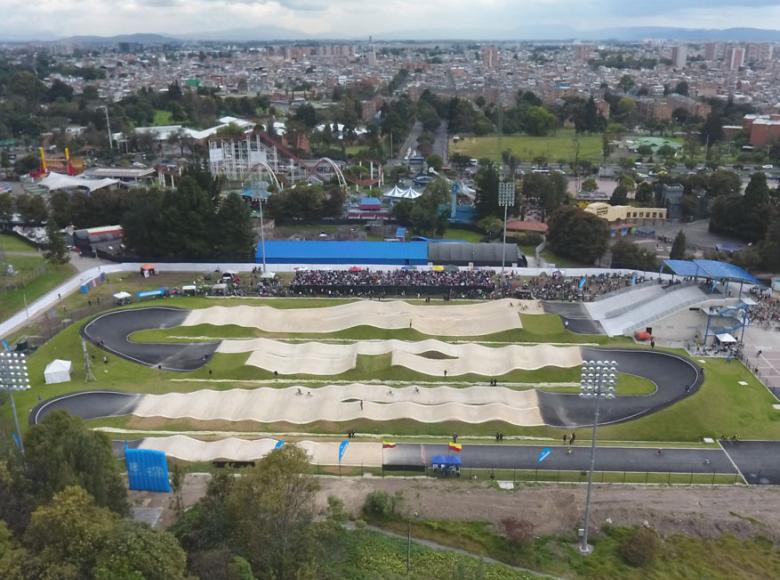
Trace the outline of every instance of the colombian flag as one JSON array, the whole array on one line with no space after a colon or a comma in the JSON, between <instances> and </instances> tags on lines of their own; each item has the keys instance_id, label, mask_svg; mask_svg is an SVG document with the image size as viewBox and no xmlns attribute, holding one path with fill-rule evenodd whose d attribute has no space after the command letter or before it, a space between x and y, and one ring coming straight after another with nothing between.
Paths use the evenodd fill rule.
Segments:
<instances>
[{"instance_id":1,"label":"colombian flag","mask_svg":"<svg viewBox=\"0 0 780 580\"><path fill-rule=\"evenodd\" d=\"M396 443L394 442L383 441L382 445L383 449L391 449L396 447Z\"/></svg>"},{"instance_id":2,"label":"colombian flag","mask_svg":"<svg viewBox=\"0 0 780 580\"><path fill-rule=\"evenodd\" d=\"M451 450L459 453L462 449L462 444L454 442L449 442L448 445L449 450Z\"/></svg>"}]
</instances>

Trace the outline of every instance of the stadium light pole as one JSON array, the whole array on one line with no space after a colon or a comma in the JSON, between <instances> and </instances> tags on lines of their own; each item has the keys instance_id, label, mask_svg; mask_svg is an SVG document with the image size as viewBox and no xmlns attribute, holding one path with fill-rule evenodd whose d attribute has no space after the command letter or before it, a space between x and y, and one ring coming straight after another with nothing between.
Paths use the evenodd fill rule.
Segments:
<instances>
[{"instance_id":1,"label":"stadium light pole","mask_svg":"<svg viewBox=\"0 0 780 580\"><path fill-rule=\"evenodd\" d=\"M595 399L594 421L592 428L591 455L586 497L584 525L581 535L581 541L578 548L581 553L585 555L592 553L592 547L588 543L588 538L591 503L592 484L595 467L597 426L599 421L601 401L605 399L614 399L617 379L617 362L605 360L584 361L581 371L580 391L579 396L584 399Z\"/></svg>"},{"instance_id":2,"label":"stadium light pole","mask_svg":"<svg viewBox=\"0 0 780 580\"><path fill-rule=\"evenodd\" d=\"M101 108L104 110L106 122L108 139L109 144L109 148L113 151L113 139L111 131L109 115L108 106L102 105L97 108Z\"/></svg>"},{"instance_id":3,"label":"stadium light pole","mask_svg":"<svg viewBox=\"0 0 780 580\"><path fill-rule=\"evenodd\" d=\"M24 448L18 416L13 395L14 391L30 390L29 378L26 359L24 353L10 352L2 352L0 355L0 382L2 386L8 393L14 419L17 439L17 443L23 456L24 454Z\"/></svg>"},{"instance_id":4,"label":"stadium light pole","mask_svg":"<svg viewBox=\"0 0 780 580\"><path fill-rule=\"evenodd\" d=\"M515 189L514 176L512 176L511 181L507 182L503 181L503 175L498 187L498 202L499 206L504 208L503 236L502 249L502 260L501 273L503 274L505 269L506 253L507 217L508 213L508 208L515 206Z\"/></svg>"}]
</instances>

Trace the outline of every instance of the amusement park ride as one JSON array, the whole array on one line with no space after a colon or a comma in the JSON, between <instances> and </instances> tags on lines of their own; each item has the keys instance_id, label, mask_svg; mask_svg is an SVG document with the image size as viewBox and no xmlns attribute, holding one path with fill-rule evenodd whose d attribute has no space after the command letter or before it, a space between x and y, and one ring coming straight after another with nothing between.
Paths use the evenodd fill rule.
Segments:
<instances>
[{"instance_id":1,"label":"amusement park ride","mask_svg":"<svg viewBox=\"0 0 780 580\"><path fill-rule=\"evenodd\" d=\"M75 159L71 158L69 148L64 148L64 157L50 157L47 159L44 147L39 147L39 159L40 161L39 168L30 173L31 178L39 178L44 177L51 172L59 173L74 176L80 174L84 169L84 165L81 159Z\"/></svg>"},{"instance_id":2,"label":"amusement park ride","mask_svg":"<svg viewBox=\"0 0 780 580\"><path fill-rule=\"evenodd\" d=\"M286 146L264 133L257 132L247 135L242 139L209 139L209 163L212 174L223 175L230 180L241 181L263 177L278 190L298 182L313 180L326 181L336 179L341 188L346 189L352 184L357 189L363 187L380 187L385 184L382 164L377 161L363 161L361 165L367 164L368 176L364 178L354 176L344 172L340 164L329 158L306 160L302 159Z\"/></svg>"}]
</instances>

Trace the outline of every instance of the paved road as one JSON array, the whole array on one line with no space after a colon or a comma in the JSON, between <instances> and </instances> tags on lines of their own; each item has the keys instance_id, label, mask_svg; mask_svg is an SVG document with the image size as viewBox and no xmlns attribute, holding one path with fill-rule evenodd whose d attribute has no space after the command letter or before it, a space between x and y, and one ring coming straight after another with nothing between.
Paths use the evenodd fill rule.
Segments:
<instances>
[{"instance_id":1,"label":"paved road","mask_svg":"<svg viewBox=\"0 0 780 580\"><path fill-rule=\"evenodd\" d=\"M657 449L630 447L599 447L596 456L596 469L602 471L615 471L673 473L705 473L736 474L737 470L722 449L663 449L659 456ZM581 442L568 453L568 447L558 446L464 445L460 454L464 468L528 469L574 471L587 471L590 464L590 451L589 442ZM414 444L399 444L396 448L383 450L385 466L430 466L433 455L446 455L450 453L446 445ZM542 449L552 449L550 455L540 463L538 459Z\"/></svg>"},{"instance_id":2,"label":"paved road","mask_svg":"<svg viewBox=\"0 0 780 580\"><path fill-rule=\"evenodd\" d=\"M442 159L445 166L448 162L448 137L447 122L442 122L435 132L435 140L432 147L432 153L439 155Z\"/></svg>"},{"instance_id":3,"label":"paved road","mask_svg":"<svg viewBox=\"0 0 780 580\"><path fill-rule=\"evenodd\" d=\"M148 308L113 311L97 317L82 328L82 334L93 343L110 352L127 359L149 366L160 366L163 370L182 371L190 371L201 367L214 352L219 344L218 342L202 343L158 344L129 342L128 337L139 330L169 328L181 325L189 311L180 309L163 307Z\"/></svg>"},{"instance_id":4,"label":"paved road","mask_svg":"<svg viewBox=\"0 0 780 580\"><path fill-rule=\"evenodd\" d=\"M780 484L780 441L731 441L721 440L721 445L730 458L738 467L746 481L751 484Z\"/></svg>"},{"instance_id":5,"label":"paved road","mask_svg":"<svg viewBox=\"0 0 780 580\"><path fill-rule=\"evenodd\" d=\"M405 158L410 149L413 153L417 146L417 138L421 135L423 130L421 122L416 122L413 126L404 142L398 150L397 156L393 159L389 161L388 165L393 166L403 165L406 161Z\"/></svg>"}]
</instances>

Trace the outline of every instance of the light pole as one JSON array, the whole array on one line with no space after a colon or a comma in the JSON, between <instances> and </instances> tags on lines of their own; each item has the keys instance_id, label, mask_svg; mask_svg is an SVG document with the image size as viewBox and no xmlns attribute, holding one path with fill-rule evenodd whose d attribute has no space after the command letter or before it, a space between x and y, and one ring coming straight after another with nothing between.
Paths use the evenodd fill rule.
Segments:
<instances>
[{"instance_id":1,"label":"light pole","mask_svg":"<svg viewBox=\"0 0 780 580\"><path fill-rule=\"evenodd\" d=\"M507 182L503 181L503 177L499 183L498 194L498 202L499 206L504 208L503 238L502 249L502 260L501 273L504 274L506 255L506 245L507 223L508 208L515 206L515 189L514 176L512 176L511 181Z\"/></svg>"},{"instance_id":2,"label":"light pole","mask_svg":"<svg viewBox=\"0 0 780 580\"><path fill-rule=\"evenodd\" d=\"M2 352L0 355L0 384L5 388L8 393L14 419L18 445L23 456L24 450L21 431L14 399L13 395L13 391L21 391L30 389L29 379L26 358L23 353L11 352Z\"/></svg>"},{"instance_id":3,"label":"light pole","mask_svg":"<svg viewBox=\"0 0 780 580\"><path fill-rule=\"evenodd\" d=\"M584 525L581 531L581 542L578 548L581 553L585 555L592 553L592 547L588 543L588 538L591 503L592 481L595 468L596 446L596 437L602 399L614 399L617 379L617 361L584 361L581 372L580 397L586 399L595 399L595 408L592 432L590 470L589 470L584 521Z\"/></svg>"},{"instance_id":4,"label":"light pole","mask_svg":"<svg viewBox=\"0 0 780 580\"><path fill-rule=\"evenodd\" d=\"M97 108L101 108L104 110L106 122L107 131L109 146L110 150L113 151L113 141L110 124L109 114L108 107L104 105L102 105Z\"/></svg>"}]
</instances>

